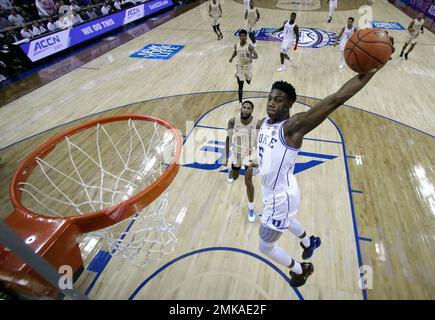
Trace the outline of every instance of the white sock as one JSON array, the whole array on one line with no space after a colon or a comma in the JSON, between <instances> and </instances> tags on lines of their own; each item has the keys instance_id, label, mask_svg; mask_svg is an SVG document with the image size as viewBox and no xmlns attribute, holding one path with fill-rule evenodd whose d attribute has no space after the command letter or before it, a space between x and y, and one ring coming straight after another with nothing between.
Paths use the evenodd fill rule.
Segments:
<instances>
[{"instance_id":1,"label":"white sock","mask_svg":"<svg viewBox=\"0 0 435 320\"><path fill-rule=\"evenodd\" d=\"M304 229L301 224L297 219L292 219L289 226L289 230L296 236L299 238L305 233ZM302 244L306 247L306 248L310 246L310 241L309 237L305 234L305 237L301 239Z\"/></svg>"},{"instance_id":2,"label":"white sock","mask_svg":"<svg viewBox=\"0 0 435 320\"><path fill-rule=\"evenodd\" d=\"M284 68L284 64L281 64L281 68Z\"/></svg>"},{"instance_id":3,"label":"white sock","mask_svg":"<svg viewBox=\"0 0 435 320\"><path fill-rule=\"evenodd\" d=\"M308 235L304 235L306 236L302 239L301 238L301 243L303 244L305 248L308 248L309 247L311 242L310 241L310 237L309 239Z\"/></svg>"},{"instance_id":4,"label":"white sock","mask_svg":"<svg viewBox=\"0 0 435 320\"><path fill-rule=\"evenodd\" d=\"M301 263L299 263L296 261L294 261L294 266L290 269L297 274L302 274L302 268L300 264Z\"/></svg>"},{"instance_id":5,"label":"white sock","mask_svg":"<svg viewBox=\"0 0 435 320\"><path fill-rule=\"evenodd\" d=\"M260 251L273 260L277 262L286 267L287 267L292 263L293 259L280 247L274 242L267 242L261 239L260 238L260 242L259 247ZM301 272L302 274L302 269Z\"/></svg>"},{"instance_id":6,"label":"white sock","mask_svg":"<svg viewBox=\"0 0 435 320\"><path fill-rule=\"evenodd\" d=\"M341 60L341 65L344 65L344 52L340 52Z\"/></svg>"},{"instance_id":7,"label":"white sock","mask_svg":"<svg viewBox=\"0 0 435 320\"><path fill-rule=\"evenodd\" d=\"M332 18L335 11L335 8L333 7L329 7L329 18L331 19Z\"/></svg>"},{"instance_id":8,"label":"white sock","mask_svg":"<svg viewBox=\"0 0 435 320\"><path fill-rule=\"evenodd\" d=\"M252 202L248 202L248 209L250 210L254 210L254 203Z\"/></svg>"}]
</instances>

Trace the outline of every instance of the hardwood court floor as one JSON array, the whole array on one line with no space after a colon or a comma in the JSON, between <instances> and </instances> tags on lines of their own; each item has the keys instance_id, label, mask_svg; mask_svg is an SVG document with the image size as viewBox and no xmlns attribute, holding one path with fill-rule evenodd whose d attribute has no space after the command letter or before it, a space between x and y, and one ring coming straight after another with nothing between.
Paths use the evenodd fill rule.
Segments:
<instances>
[{"instance_id":1,"label":"hardwood court floor","mask_svg":"<svg viewBox=\"0 0 435 320\"><path fill-rule=\"evenodd\" d=\"M327 121L307 139L297 162L325 161L297 174L302 196L302 207L298 217L309 231L321 235L324 243L313 261L316 271L309 283L299 291L306 299L360 299L365 296L358 286L359 265L367 265L373 269L373 289L366 290L368 299L435 299L434 262L430 255L434 250L434 174L433 165L435 120L433 88L435 84L433 55L434 35L426 31L407 62L396 57L379 72L366 88L347 103L353 107L342 107L330 117L333 122ZM231 34L242 25L243 6L226 0L222 22L225 38L217 43L210 29L206 3L180 16L86 64L87 69L77 69L0 108L1 146L0 156L1 194L1 218L11 211L7 190L11 176L23 157L39 143L69 122L100 112L104 114L134 112L156 115L170 121L186 135L186 121L200 121L201 130L217 132L217 141L223 141L225 122L236 113L234 67L227 62L236 39ZM242 180L229 187L220 168L207 171L183 167L173 185L171 218L186 213L183 223L177 224L178 243L176 252L145 270L138 270L114 257L89 290L92 298L132 298L133 291L157 269L178 256L200 249L225 246L245 250L262 257L257 248L257 226L246 222L244 185ZM168 267L137 292L135 298L183 298L298 299L297 292L290 290L283 277L259 258L242 252L210 250L189 256ZM274 80L286 80L294 84L299 95L295 108L300 111L337 89L354 74L349 70L339 71L338 49L330 47L319 49L299 49L295 54L297 64L284 73L276 73L280 43L259 42L257 49L260 57L254 64L254 79L245 96L253 97L258 115L264 115L264 98ZM149 43L184 44L185 48L169 61L131 59L129 55ZM325 22L324 12L300 12L297 24L338 32L348 16L358 17L358 10L338 11L332 25ZM377 20L397 21L406 26L410 19L388 3L376 1L372 8ZM277 27L289 15L283 10L262 9L261 27ZM298 244L289 234L281 239L282 246L296 256L300 255ZM79 281L80 290L89 289L96 274L87 270ZM399 50L406 35L405 31L392 31ZM83 246L87 263L93 259L97 247L86 249L87 238ZM257 180L256 209L262 208ZM38 136L21 141L56 126L63 126Z\"/></svg>"},{"instance_id":2,"label":"hardwood court floor","mask_svg":"<svg viewBox=\"0 0 435 320\"><path fill-rule=\"evenodd\" d=\"M364 296L358 286L359 264L373 267L373 289L367 291L368 299L381 298L433 298L433 286L429 280L434 276L433 260L425 258L433 251L433 242L429 235L434 228L433 218L429 215L432 204L424 183L434 177L430 169L430 155L427 149L433 142L433 138L420 132L375 115L349 107L343 107L318 129L305 139L302 151L309 154L298 157L298 165L318 159L325 162L297 174L302 200L299 218L309 231L321 235L324 244L313 260L317 271L308 285L300 290L303 297L310 299L360 299ZM169 213L170 221L174 222L179 241L175 252L158 263L154 262L144 269L139 269L117 257L111 260L94 285L90 286L97 273L86 270L79 282L82 291L90 290L90 297L125 299L152 273L175 258L193 251L213 247L227 247L245 250L258 255L257 237L258 222L250 225L246 220L246 201L243 180L228 186L221 166L212 170L205 170L183 167L173 184ZM239 252L210 250L184 259L152 279L135 297L145 299L172 298L213 299L233 298L242 299L296 299L297 295L288 286L282 276L260 260ZM208 144L202 140L205 130L218 141L225 141L225 120L237 114L234 92L221 92L190 95L147 101L100 114L144 113L162 117L172 122L185 134L189 132L181 118L200 120L186 142L186 149L196 138L195 151ZM30 147L52 135L57 129L1 151L1 157L9 166L2 169L2 180L9 180L12 173ZM256 105L255 114L260 117L265 113L265 93L248 93ZM296 255L300 255L300 248L290 234L282 237L282 246ZM306 109L306 105L314 105L315 99L299 97L294 112ZM2 192L2 216L6 215L11 209L4 186ZM255 179L257 211L262 207L258 179ZM408 142L402 148L392 149L389 144L404 139ZM88 265L100 246L84 253ZM162 105L172 105L171 113L158 108ZM402 158L396 169L390 165L395 158ZM175 223L181 211L185 216L184 221ZM202 106L193 113L191 105ZM124 275L120 270L131 270ZM335 156L326 160L321 157Z\"/></svg>"},{"instance_id":3,"label":"hardwood court floor","mask_svg":"<svg viewBox=\"0 0 435 320\"><path fill-rule=\"evenodd\" d=\"M282 10L287 10L297 8L300 10L321 11L329 11L329 0L312 0L311 3L319 3L315 8L317 9L310 9L313 7L309 5L304 6L299 3L304 3L304 1L278 0L255 0L255 6L260 8L264 8ZM341 11L346 10L358 9L361 5L368 5L372 2L369 0L350 0L352 1L344 0L339 0L337 10ZM231 0L238 3L243 4L243 0Z\"/></svg>"}]
</instances>

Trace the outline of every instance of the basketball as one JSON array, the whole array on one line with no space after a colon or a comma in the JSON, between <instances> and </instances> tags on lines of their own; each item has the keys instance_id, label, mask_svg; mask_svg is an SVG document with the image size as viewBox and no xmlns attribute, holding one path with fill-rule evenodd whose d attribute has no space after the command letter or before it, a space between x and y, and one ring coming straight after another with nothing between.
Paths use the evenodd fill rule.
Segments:
<instances>
[{"instance_id":1,"label":"basketball","mask_svg":"<svg viewBox=\"0 0 435 320\"><path fill-rule=\"evenodd\" d=\"M387 32L377 29L362 29L353 34L346 44L344 52L345 60L348 66L354 71L358 73L365 73L371 69L376 68L380 68L387 63L392 53L393 49L391 41Z\"/></svg>"}]
</instances>

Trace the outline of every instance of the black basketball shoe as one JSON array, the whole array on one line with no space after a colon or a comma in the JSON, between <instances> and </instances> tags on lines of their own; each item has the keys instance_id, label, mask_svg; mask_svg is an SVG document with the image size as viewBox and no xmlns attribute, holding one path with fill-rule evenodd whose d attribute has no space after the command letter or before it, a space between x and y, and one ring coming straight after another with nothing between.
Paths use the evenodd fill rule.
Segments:
<instances>
[{"instance_id":1,"label":"black basketball shoe","mask_svg":"<svg viewBox=\"0 0 435 320\"><path fill-rule=\"evenodd\" d=\"M292 271L290 271L290 277L291 275L290 284L293 287L299 287L305 284L308 278L314 271L314 267L312 263L306 262L302 262L301 265L302 270L302 274L299 275Z\"/></svg>"}]
</instances>

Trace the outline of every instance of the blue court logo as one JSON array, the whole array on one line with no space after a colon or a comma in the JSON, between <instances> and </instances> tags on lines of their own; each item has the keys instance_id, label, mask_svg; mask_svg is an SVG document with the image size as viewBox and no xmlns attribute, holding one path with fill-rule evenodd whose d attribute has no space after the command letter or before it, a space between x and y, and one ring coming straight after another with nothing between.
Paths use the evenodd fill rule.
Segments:
<instances>
[{"instance_id":1,"label":"blue court logo","mask_svg":"<svg viewBox=\"0 0 435 320\"><path fill-rule=\"evenodd\" d=\"M135 58L155 59L166 60L170 59L181 50L185 47L182 45L177 45L157 44L149 44L140 50L129 56Z\"/></svg>"},{"instance_id":2,"label":"blue court logo","mask_svg":"<svg viewBox=\"0 0 435 320\"><path fill-rule=\"evenodd\" d=\"M228 169L222 169L222 165L225 155L225 142L213 140L209 140L209 141L200 147L200 150L207 153L212 153L216 154L214 163L200 163L196 162L183 165L185 167L202 170L212 171L213 170L218 170L223 173L228 173ZM314 153L300 151L298 155L302 161L295 164L294 174L296 174L312 168L322 164L328 160L333 160L339 156L334 155ZM245 171L242 168L239 174L244 175ZM307 161L303 161L304 158Z\"/></svg>"},{"instance_id":3,"label":"blue court logo","mask_svg":"<svg viewBox=\"0 0 435 320\"><path fill-rule=\"evenodd\" d=\"M336 33L316 28L311 28L299 27L299 47L306 48L321 48L329 45L333 45L337 39L337 35ZM256 40L262 41L281 42L283 38L283 31L272 35L272 32L276 30L276 28L262 28L256 32ZM239 31L234 34L237 36Z\"/></svg>"},{"instance_id":4,"label":"blue court logo","mask_svg":"<svg viewBox=\"0 0 435 320\"><path fill-rule=\"evenodd\" d=\"M373 28L383 29L392 30L405 30L405 26L404 28L400 23L396 22L377 21L371 21L371 24Z\"/></svg>"}]
</instances>

